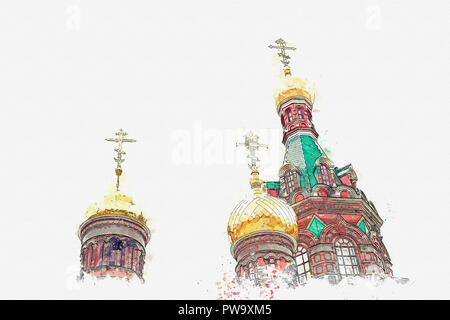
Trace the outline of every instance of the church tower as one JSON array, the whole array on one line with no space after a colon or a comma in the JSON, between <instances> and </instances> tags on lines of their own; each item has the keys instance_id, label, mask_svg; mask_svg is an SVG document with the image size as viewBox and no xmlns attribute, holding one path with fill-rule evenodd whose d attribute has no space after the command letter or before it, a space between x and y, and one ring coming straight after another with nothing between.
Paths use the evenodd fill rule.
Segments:
<instances>
[{"instance_id":1,"label":"church tower","mask_svg":"<svg viewBox=\"0 0 450 320\"><path fill-rule=\"evenodd\" d=\"M266 194L261 188L263 182L259 176L256 153L258 147L267 146L258 143L258 137L250 132L245 136L245 142L236 145L243 145L248 149L249 166L251 170L250 185L254 194L248 199L241 201L231 213L228 224L228 232L231 242L231 252L237 263L235 270L239 284L246 281L254 285L268 285L272 283L282 284L292 287L297 284L297 272L294 255L297 250L297 226L295 214L289 205L282 199Z\"/></svg>"},{"instance_id":2,"label":"church tower","mask_svg":"<svg viewBox=\"0 0 450 320\"><path fill-rule=\"evenodd\" d=\"M122 148L123 142L135 142L135 140L126 138L127 133L121 129L115 134L117 138L108 138L107 141L115 142L119 145L115 149L117 155L114 159L117 164L115 171L117 180L115 193L107 194L101 202L91 205L86 212L87 219L80 225L78 233L81 243L81 252L80 256L81 266L81 278L85 273L100 278L108 276L128 279L139 278L143 283L143 268L146 255L145 248L150 238L150 232L147 226L147 221L137 208L132 198L120 192L120 177L122 173L121 165L124 161L123 157L125 153Z\"/></svg>"},{"instance_id":3,"label":"church tower","mask_svg":"<svg viewBox=\"0 0 450 320\"><path fill-rule=\"evenodd\" d=\"M374 205L357 186L357 176L351 164L338 168L328 157L317 141L318 134L312 121L312 114L315 91L308 87L306 82L292 76L289 61L290 57L286 54L286 50L296 50L292 47L287 47L284 39L278 39L275 44L268 47L279 50L278 54L284 66L284 79L287 87L278 93L275 102L277 114L280 118L283 129L282 143L286 146L284 161L279 171L279 181L264 182L269 195L285 200L295 212L298 226L297 249L295 256L300 284L310 277L327 277L333 284L345 277L374 274L383 275L392 275L390 257L383 243L380 229L383 223Z\"/></svg>"}]
</instances>

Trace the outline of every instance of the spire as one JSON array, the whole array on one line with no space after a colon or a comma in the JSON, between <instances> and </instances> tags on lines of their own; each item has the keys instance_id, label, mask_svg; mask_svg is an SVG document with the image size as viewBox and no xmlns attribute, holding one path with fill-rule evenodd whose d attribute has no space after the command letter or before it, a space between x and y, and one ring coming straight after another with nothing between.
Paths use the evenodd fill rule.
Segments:
<instances>
[{"instance_id":1,"label":"spire","mask_svg":"<svg viewBox=\"0 0 450 320\"><path fill-rule=\"evenodd\" d=\"M278 45L269 45L268 47L272 49L277 49L279 50L278 55L284 67L283 71L284 71L285 76L289 76L291 75L291 71L289 66L290 60L289 62L290 56L286 54L286 50L296 50L296 48L294 47L290 47L286 46L286 41L281 38L280 38L274 42Z\"/></svg>"},{"instance_id":2,"label":"spire","mask_svg":"<svg viewBox=\"0 0 450 320\"><path fill-rule=\"evenodd\" d=\"M254 191L254 195L258 195L262 193L261 186L263 182L259 177L258 166L259 159L256 154L259 148L263 147L268 148L268 144L259 144L259 136L250 131L245 136L245 142L237 142L235 146L244 146L248 151L247 156L250 160L249 167L252 171L251 173L250 184Z\"/></svg>"},{"instance_id":3,"label":"spire","mask_svg":"<svg viewBox=\"0 0 450 320\"><path fill-rule=\"evenodd\" d=\"M117 164L115 171L117 178L116 186L116 190L119 191L120 184L120 180L119 179L122 173L122 171L121 164L126 160L121 157L127 153L122 150L122 144L125 142L135 142L137 141L133 139L129 139L125 138L128 134L122 129L120 129L115 133L116 137L117 138L107 138L104 140L109 141L115 142L119 145L113 150L117 152L117 157L113 158Z\"/></svg>"}]
</instances>

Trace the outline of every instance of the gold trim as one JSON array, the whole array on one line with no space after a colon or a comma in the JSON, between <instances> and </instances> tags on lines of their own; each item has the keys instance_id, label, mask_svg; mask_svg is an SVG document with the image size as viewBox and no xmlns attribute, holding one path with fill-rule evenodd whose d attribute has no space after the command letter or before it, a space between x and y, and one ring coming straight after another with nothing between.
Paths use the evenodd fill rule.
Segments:
<instances>
[{"instance_id":1,"label":"gold trim","mask_svg":"<svg viewBox=\"0 0 450 320\"><path fill-rule=\"evenodd\" d=\"M87 219L89 219L96 216L107 215L121 215L131 217L136 219L145 225L147 224L148 219L147 219L141 214L138 215L132 212L124 210L112 209L105 209L99 211L92 215Z\"/></svg>"},{"instance_id":2,"label":"gold trim","mask_svg":"<svg viewBox=\"0 0 450 320\"><path fill-rule=\"evenodd\" d=\"M281 104L292 98L297 97L301 98L306 99L308 103L312 106L313 97L306 89L298 88L292 88L284 90L283 91L279 93L275 99L275 103L277 108L277 112L281 111L280 110Z\"/></svg>"}]
</instances>

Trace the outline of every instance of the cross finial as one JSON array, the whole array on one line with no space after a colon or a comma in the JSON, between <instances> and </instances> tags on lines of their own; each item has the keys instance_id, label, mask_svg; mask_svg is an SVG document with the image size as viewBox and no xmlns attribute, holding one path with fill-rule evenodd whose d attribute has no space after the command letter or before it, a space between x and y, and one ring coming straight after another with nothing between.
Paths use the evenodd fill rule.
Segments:
<instances>
[{"instance_id":1,"label":"cross finial","mask_svg":"<svg viewBox=\"0 0 450 320\"><path fill-rule=\"evenodd\" d=\"M257 172L258 167L257 163L261 160L257 157L256 153L259 148L262 147L268 148L268 144L260 144L259 141L259 136L250 131L244 136L245 138L245 142L238 142L237 141L236 146L244 146L248 149L247 158L249 158L250 159L249 168L252 169L252 172Z\"/></svg>"},{"instance_id":2,"label":"cross finial","mask_svg":"<svg viewBox=\"0 0 450 320\"><path fill-rule=\"evenodd\" d=\"M125 138L127 134L123 129L119 129L115 134L117 138L107 138L104 140L109 141L115 142L119 145L113 150L117 152L117 157L113 158L117 164L117 166L115 170L117 178L116 186L116 190L119 191L119 178L122 173L122 171L121 164L126 160L121 157L127 153L122 150L122 144L125 142L135 142L137 141L133 139L129 139Z\"/></svg>"},{"instance_id":3,"label":"cross finial","mask_svg":"<svg viewBox=\"0 0 450 320\"><path fill-rule=\"evenodd\" d=\"M296 48L294 47L290 47L286 46L286 41L285 41L281 38L277 40L274 42L278 45L269 45L269 48L273 49L277 49L279 50L278 55L279 56L281 61L284 66L285 75L290 75L290 70L289 66L290 60L289 62L290 56L286 54L286 50L296 50Z\"/></svg>"}]
</instances>

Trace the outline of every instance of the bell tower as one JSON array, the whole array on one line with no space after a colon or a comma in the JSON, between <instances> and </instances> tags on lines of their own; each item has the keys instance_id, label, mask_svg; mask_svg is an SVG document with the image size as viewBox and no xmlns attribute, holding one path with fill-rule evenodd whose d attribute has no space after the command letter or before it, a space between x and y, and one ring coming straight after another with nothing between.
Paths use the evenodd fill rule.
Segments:
<instances>
[{"instance_id":1,"label":"bell tower","mask_svg":"<svg viewBox=\"0 0 450 320\"><path fill-rule=\"evenodd\" d=\"M296 213L298 226L297 249L295 255L300 283L311 277L327 277L333 284L344 278L376 274L380 276L392 275L392 265L387 251L382 241L380 229L383 222L374 205L357 186L357 175L351 164L337 168L318 143L318 134L312 121L312 113L315 94L315 90L307 85L306 81L293 77L289 64L290 57L286 55L286 50L295 50L295 47L288 47L283 39L278 39L275 46L270 44L269 48L276 49L283 65L284 80L286 88L280 90L275 99L276 110L280 118L283 129L282 142L285 146L285 154L283 163L279 171L279 181L265 181L266 190L270 195L284 199Z\"/></svg>"}]
</instances>

